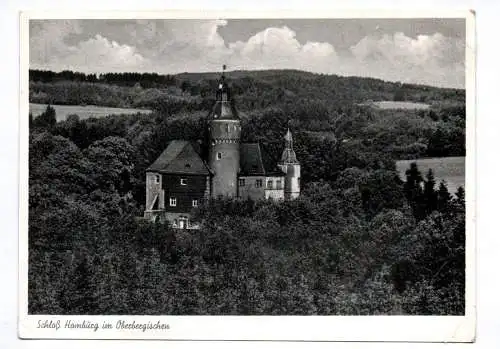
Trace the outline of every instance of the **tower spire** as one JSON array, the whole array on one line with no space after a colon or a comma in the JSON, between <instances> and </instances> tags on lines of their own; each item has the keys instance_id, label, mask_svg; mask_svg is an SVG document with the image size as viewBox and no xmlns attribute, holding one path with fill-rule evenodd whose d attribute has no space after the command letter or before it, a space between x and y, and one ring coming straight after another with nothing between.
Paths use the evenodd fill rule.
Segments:
<instances>
[{"instance_id":1,"label":"tower spire","mask_svg":"<svg viewBox=\"0 0 500 349\"><path fill-rule=\"evenodd\" d=\"M287 131L284 137L285 141L285 145L278 167L282 170L285 175L285 190L284 194L286 200L293 199L297 198L300 194L300 172L301 168L300 164L297 159L296 154L293 148L293 139L292 134L289 127L287 127Z\"/></svg>"},{"instance_id":2,"label":"tower spire","mask_svg":"<svg viewBox=\"0 0 500 349\"><path fill-rule=\"evenodd\" d=\"M296 155L293 149L293 137L291 132L289 128L287 128L287 131L284 137L285 141L285 147L282 154L281 161L283 163L297 163Z\"/></svg>"},{"instance_id":3,"label":"tower spire","mask_svg":"<svg viewBox=\"0 0 500 349\"><path fill-rule=\"evenodd\" d=\"M227 67L226 64L223 64L222 69L221 76L218 87L217 93L217 101L226 102L230 99L229 93L229 88L227 82L226 83L225 71Z\"/></svg>"},{"instance_id":4,"label":"tower spire","mask_svg":"<svg viewBox=\"0 0 500 349\"><path fill-rule=\"evenodd\" d=\"M284 137L285 139L285 149L288 149L293 150L293 140L292 133L291 133L289 128L287 128L287 132Z\"/></svg>"},{"instance_id":5,"label":"tower spire","mask_svg":"<svg viewBox=\"0 0 500 349\"><path fill-rule=\"evenodd\" d=\"M223 64L222 66L222 70L221 75L219 87L220 90L224 88L225 82L225 72L227 67L226 64Z\"/></svg>"}]
</instances>

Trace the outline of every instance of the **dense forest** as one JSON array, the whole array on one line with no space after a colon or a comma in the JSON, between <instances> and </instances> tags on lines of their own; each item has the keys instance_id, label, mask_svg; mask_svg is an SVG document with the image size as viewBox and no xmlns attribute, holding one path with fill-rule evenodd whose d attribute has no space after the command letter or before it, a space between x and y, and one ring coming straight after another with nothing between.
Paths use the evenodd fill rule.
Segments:
<instances>
[{"instance_id":1,"label":"dense forest","mask_svg":"<svg viewBox=\"0 0 500 349\"><path fill-rule=\"evenodd\" d=\"M449 193L445 183L436 183L432 171L422 174L413 164L401 181L395 169L395 159L429 156L465 155L465 91L390 83L374 79L346 78L293 71L229 72L236 106L241 112L243 141L258 141L275 157L281 152L286 126L294 131L296 152L302 167L302 197L292 202L221 200L207 202L192 213L203 225L199 231L179 231L161 223L153 224L140 219L145 199L145 170L173 139L202 140L206 116L213 101L215 74L182 74L174 76L107 74L103 77L31 71L30 101L39 103L138 106L138 101L149 101L142 106L154 107L153 114L118 115L80 120L76 114L58 123L52 106L35 119L30 114L29 163L29 312L35 314L386 314L463 314L465 305L465 193L461 187L457 193ZM379 110L358 104L366 100L401 99L432 104L429 110Z\"/></svg>"},{"instance_id":2,"label":"dense forest","mask_svg":"<svg viewBox=\"0 0 500 349\"><path fill-rule=\"evenodd\" d=\"M228 72L233 96L242 117L250 122L282 122L283 116L294 128L315 132L318 137L335 138L342 141L349 141L354 138L362 143L362 147L376 147L389 153L395 158L402 159L443 156L465 156L465 90L445 89L420 85L403 84L383 81L378 79L316 74L291 70L269 70L271 71ZM48 104L79 105L96 105L100 106L146 108L154 110L166 118L205 115L212 105L219 74L213 73L187 73L175 75L168 75L129 73L110 73L97 76L65 71L58 73L47 71L30 70L30 102ZM428 103L431 107L426 110L385 110L373 108L362 103L381 100L411 101Z\"/></svg>"}]
</instances>

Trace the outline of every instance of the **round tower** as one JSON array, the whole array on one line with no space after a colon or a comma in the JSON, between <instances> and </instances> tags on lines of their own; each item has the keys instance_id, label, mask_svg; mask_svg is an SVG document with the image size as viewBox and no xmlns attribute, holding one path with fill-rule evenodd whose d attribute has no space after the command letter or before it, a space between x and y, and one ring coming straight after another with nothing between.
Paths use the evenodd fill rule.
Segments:
<instances>
[{"instance_id":1,"label":"round tower","mask_svg":"<svg viewBox=\"0 0 500 349\"><path fill-rule=\"evenodd\" d=\"M291 133L288 128L285 138L285 148L283 151L280 162L279 161L278 166L285 174L285 179L284 194L286 200L295 199L300 195L300 176L301 168L300 164L297 160L296 155L293 149L293 138Z\"/></svg>"},{"instance_id":2,"label":"round tower","mask_svg":"<svg viewBox=\"0 0 500 349\"><path fill-rule=\"evenodd\" d=\"M226 196L233 197L237 196L238 173L240 164L240 136L241 130L240 121L234 108L231 103L230 95L230 91L223 72L216 94L216 101L209 118L208 126L209 128L209 143L208 162L213 173L211 191L212 197Z\"/></svg>"}]
</instances>

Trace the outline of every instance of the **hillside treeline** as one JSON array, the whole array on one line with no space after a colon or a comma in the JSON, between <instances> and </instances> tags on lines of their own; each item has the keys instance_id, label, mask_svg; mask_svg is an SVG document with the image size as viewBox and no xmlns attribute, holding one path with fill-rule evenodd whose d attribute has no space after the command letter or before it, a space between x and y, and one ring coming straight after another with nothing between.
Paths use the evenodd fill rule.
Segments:
<instances>
[{"instance_id":1,"label":"hillside treeline","mask_svg":"<svg viewBox=\"0 0 500 349\"><path fill-rule=\"evenodd\" d=\"M202 140L205 123L205 112L171 114L166 110L148 115L122 115L82 120L75 116L56 124L52 109L32 121L29 143L29 312L35 314L297 314L464 314L465 256L465 205L463 188L453 196L443 183L435 183L432 171L423 175L412 165L403 181L397 176L390 147L421 136L416 124L455 123L459 128L460 116L435 122L430 115L414 113L408 121L400 113L388 116L355 106L336 106L349 117L335 121L325 118L336 134L300 127L307 117L306 108L292 117L286 109L270 107L242 115L243 141L259 141L275 156L282 150L285 127L292 127L298 159L302 165L302 196L294 202L218 200L205 203L193 214L205 224L199 231L175 231L166 225L149 223L137 218L144 210L145 170L173 139Z\"/></svg>"},{"instance_id":2,"label":"hillside treeline","mask_svg":"<svg viewBox=\"0 0 500 349\"><path fill-rule=\"evenodd\" d=\"M107 84L112 84L124 86L133 86L136 84L140 84L144 88L172 86L176 84L176 78L172 75L160 75L156 73L132 73L134 72L122 73L88 74L66 70L59 72L40 70L33 70L29 69L29 81L48 83L65 81L78 82L97 82Z\"/></svg>"},{"instance_id":3,"label":"hillside treeline","mask_svg":"<svg viewBox=\"0 0 500 349\"><path fill-rule=\"evenodd\" d=\"M316 74L292 70L272 71L236 72L227 72L234 101L242 119L258 129L248 133L249 137L258 137L270 132L269 123L275 123L282 127L286 123L296 130L312 133L319 138L353 147L369 154L375 148L396 159L414 159L424 157L449 156L465 156L465 90L443 89L426 86L385 82L377 79ZM208 113L214 101L219 75L214 73L184 74L165 76L156 74L122 73L101 74L96 82L83 73L31 71L30 101L36 103L76 105L97 105L113 107L128 107L152 109L164 118L195 117ZM359 104L371 100L389 100L393 99L430 103L431 108L427 110L382 110ZM259 122L267 127L259 127Z\"/></svg>"},{"instance_id":4,"label":"hillside treeline","mask_svg":"<svg viewBox=\"0 0 500 349\"><path fill-rule=\"evenodd\" d=\"M430 103L437 102L465 103L465 90L448 89L419 85L388 82L379 79L318 74L291 70L270 70L268 71L237 71L225 73L231 82L233 96L238 99L239 107L244 110L266 107L271 103L278 104L290 102L296 103L298 99L307 99L328 101L332 103L359 103L371 100L401 100ZM149 90L150 95L160 95L167 94L175 96L213 98L221 74L211 73L186 73L174 75L161 75L154 73L123 73L87 74L69 71L55 72L50 71L30 70L30 102L36 103L67 104L89 104L113 107L134 107L141 106L137 100L143 89ZM105 95L112 94L113 98ZM68 100L67 95L73 96Z\"/></svg>"}]
</instances>

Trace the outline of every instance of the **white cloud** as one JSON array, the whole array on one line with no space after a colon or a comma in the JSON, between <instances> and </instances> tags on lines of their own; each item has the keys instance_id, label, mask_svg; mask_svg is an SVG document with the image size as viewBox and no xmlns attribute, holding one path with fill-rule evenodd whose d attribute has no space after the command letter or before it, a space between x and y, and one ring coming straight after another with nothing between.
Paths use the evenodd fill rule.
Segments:
<instances>
[{"instance_id":1,"label":"white cloud","mask_svg":"<svg viewBox=\"0 0 500 349\"><path fill-rule=\"evenodd\" d=\"M353 57L353 61L346 63L346 70L353 75L371 76L389 80L394 80L444 86L465 86L465 69L464 65L465 53L465 43L461 40L446 37L439 33L431 35L420 35L415 38L408 37L401 33L396 33L392 35L384 35L380 37L366 36L350 49Z\"/></svg>"},{"instance_id":2,"label":"white cloud","mask_svg":"<svg viewBox=\"0 0 500 349\"><path fill-rule=\"evenodd\" d=\"M41 65L45 64L49 64L56 58L58 58L66 54L67 46L65 39L72 34L80 34L82 30L79 20L46 20L42 21L30 21L30 62L34 62Z\"/></svg>"},{"instance_id":3,"label":"white cloud","mask_svg":"<svg viewBox=\"0 0 500 349\"><path fill-rule=\"evenodd\" d=\"M144 56L149 58L155 65L152 69L165 73L173 73L187 71L204 71L208 70L219 69L230 53L230 51L221 35L218 33L218 28L227 24L226 20L176 20L165 22L166 21L155 22L154 28L149 30L149 33L154 32L154 35L149 35L146 40L141 42L140 51ZM144 38L141 32L135 35Z\"/></svg>"},{"instance_id":4,"label":"white cloud","mask_svg":"<svg viewBox=\"0 0 500 349\"><path fill-rule=\"evenodd\" d=\"M143 69L149 62L143 56L138 53L134 47L120 44L115 41L111 41L100 35L96 35L95 37L79 43L77 46L68 47L69 54L61 64L77 69L79 67L87 67L89 71L93 70L104 71L120 71L132 69Z\"/></svg>"},{"instance_id":5,"label":"white cloud","mask_svg":"<svg viewBox=\"0 0 500 349\"><path fill-rule=\"evenodd\" d=\"M402 33L390 35L377 34L366 36L346 51L338 52L331 43L314 41L300 42L290 27L270 27L254 34L245 41L226 42L219 32L219 28L227 25L227 20L192 20L140 21L128 23L125 30L110 29L105 22L99 22L99 34L90 38L80 37L86 33L78 21L40 21L30 37L30 61L33 68L60 70L69 69L87 72L120 71L154 71L160 73L176 73L186 71L218 71L224 63L231 69L298 69L321 73L366 76L389 80L445 86L463 87L465 82L464 54L465 46L463 40L443 36L439 33L409 37ZM73 34L80 34L79 42L67 43Z\"/></svg>"},{"instance_id":6,"label":"white cloud","mask_svg":"<svg viewBox=\"0 0 500 349\"><path fill-rule=\"evenodd\" d=\"M114 72L134 70L141 70L147 67L150 62L137 52L134 47L120 44L115 41L111 41L101 35L98 35L85 41L79 42L76 46L58 45L57 50L57 54L52 50L51 60L42 66L39 62L33 63L33 68L42 67L46 69L62 70L64 69L85 72Z\"/></svg>"},{"instance_id":7,"label":"white cloud","mask_svg":"<svg viewBox=\"0 0 500 349\"><path fill-rule=\"evenodd\" d=\"M328 43L308 42L303 45L296 39L296 32L285 26L281 28L270 27L260 32L251 37L245 42L240 41L230 44L229 47L232 51L230 58L230 64L240 69L244 69L247 67L253 67L263 69L277 68L300 69L316 71L318 64L322 66L333 63L337 60L337 55L332 45Z\"/></svg>"}]
</instances>

